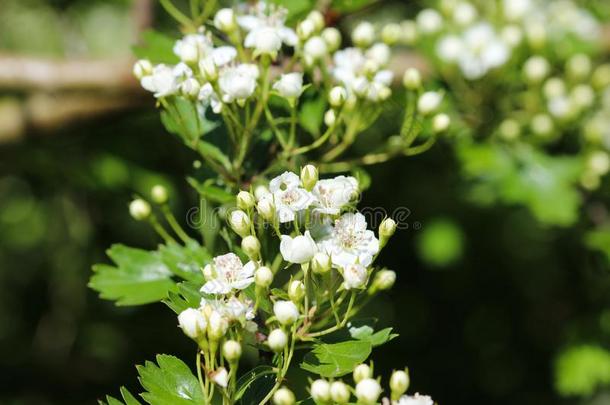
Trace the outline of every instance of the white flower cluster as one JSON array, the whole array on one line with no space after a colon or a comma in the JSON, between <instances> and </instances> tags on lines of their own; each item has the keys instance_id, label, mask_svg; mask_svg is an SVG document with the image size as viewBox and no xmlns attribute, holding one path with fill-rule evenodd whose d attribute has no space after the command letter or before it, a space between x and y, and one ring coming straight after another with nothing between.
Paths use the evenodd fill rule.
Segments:
<instances>
[{"instance_id":1,"label":"white flower cluster","mask_svg":"<svg viewBox=\"0 0 610 405\"><path fill-rule=\"evenodd\" d=\"M466 79L475 80L483 78L490 72L505 65L512 57L514 49L525 44L534 50L539 49L547 43L559 43L569 35L574 35L585 40L594 39L599 31L599 25L592 15L569 0L552 1L518 0L501 0L500 15L488 13L488 8L477 9L472 2L456 1L443 1L439 9L424 9L418 14L414 25L420 35L433 41L436 57L445 64L456 65Z\"/></svg>"},{"instance_id":2,"label":"white flower cluster","mask_svg":"<svg viewBox=\"0 0 610 405\"><path fill-rule=\"evenodd\" d=\"M405 394L409 387L410 379L407 370L398 370L393 372L390 378L389 385L391 394L390 398L385 398L381 401L379 400L383 392L379 378L374 379L372 367L366 364L361 364L356 366L353 372L353 379L355 383L355 387L351 388L344 382L340 380L330 381L323 379L314 380L310 385L309 390L311 397L316 404L321 405L331 403L342 404L346 404L351 402L352 393L356 396L358 404L369 405L381 403L385 403L395 405L433 405L434 401L428 396L417 394L410 396Z\"/></svg>"}]
</instances>

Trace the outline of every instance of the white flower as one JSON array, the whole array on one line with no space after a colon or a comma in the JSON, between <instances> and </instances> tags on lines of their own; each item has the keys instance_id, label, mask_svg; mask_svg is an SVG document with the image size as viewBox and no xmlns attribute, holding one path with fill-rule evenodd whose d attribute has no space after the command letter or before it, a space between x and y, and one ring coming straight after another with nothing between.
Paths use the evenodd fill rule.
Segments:
<instances>
[{"instance_id":1,"label":"white flower","mask_svg":"<svg viewBox=\"0 0 610 405\"><path fill-rule=\"evenodd\" d=\"M313 257L317 250L317 245L310 235L309 231L305 231L305 235L299 235L293 238L286 235L281 235L280 251L284 260L285 260L291 263L303 264L309 262Z\"/></svg>"},{"instance_id":2,"label":"white flower","mask_svg":"<svg viewBox=\"0 0 610 405\"><path fill-rule=\"evenodd\" d=\"M312 191L313 196L316 198L314 205L317 207L313 210L324 214L335 215L339 214L342 208L348 204L356 195L358 191L358 181L353 177L348 177L340 175L332 179L324 179L317 182Z\"/></svg>"},{"instance_id":3,"label":"white flower","mask_svg":"<svg viewBox=\"0 0 610 405\"><path fill-rule=\"evenodd\" d=\"M379 66L385 66L390 61L391 51L389 46L383 43L376 43L370 48L366 51L366 55L367 59L373 60L378 63Z\"/></svg>"},{"instance_id":4,"label":"white flower","mask_svg":"<svg viewBox=\"0 0 610 405\"><path fill-rule=\"evenodd\" d=\"M220 311L212 310L208 316L208 325L207 329L209 339L216 340L222 338L226 333L228 329L229 325L229 321Z\"/></svg>"},{"instance_id":5,"label":"white flower","mask_svg":"<svg viewBox=\"0 0 610 405\"><path fill-rule=\"evenodd\" d=\"M356 386L356 395L360 403L365 404L375 404L382 390L380 385L378 381L371 378L367 378L360 381Z\"/></svg>"},{"instance_id":6,"label":"white flower","mask_svg":"<svg viewBox=\"0 0 610 405\"><path fill-rule=\"evenodd\" d=\"M153 70L153 66L150 61L145 59L141 59L136 62L133 67L133 73L135 77L140 81L143 77L151 74Z\"/></svg>"},{"instance_id":7,"label":"white flower","mask_svg":"<svg viewBox=\"0 0 610 405\"><path fill-rule=\"evenodd\" d=\"M216 14L214 18L214 26L218 29L224 32L228 33L233 31L236 27L236 22L235 15L233 9L229 8L221 8Z\"/></svg>"},{"instance_id":8,"label":"white flower","mask_svg":"<svg viewBox=\"0 0 610 405\"><path fill-rule=\"evenodd\" d=\"M484 76L489 70L499 67L506 63L510 56L510 49L508 46L494 30L490 24L485 22L481 22L472 26L464 32L462 39L463 46L458 60L458 64L464 76L468 79L478 79Z\"/></svg>"},{"instance_id":9,"label":"white flower","mask_svg":"<svg viewBox=\"0 0 610 405\"><path fill-rule=\"evenodd\" d=\"M244 266L238 256L233 253L229 253L214 258L214 272L215 278L206 282L200 290L207 294L226 294L235 289L242 290L248 287L254 280L255 263L250 261Z\"/></svg>"},{"instance_id":10,"label":"white flower","mask_svg":"<svg viewBox=\"0 0 610 405\"><path fill-rule=\"evenodd\" d=\"M337 219L329 237L320 242L320 248L330 256L334 267L344 268L349 265L357 263L367 267L371 264L373 257L379 252L379 241L375 236L373 231L367 229L365 217L359 213L347 213Z\"/></svg>"},{"instance_id":11,"label":"white flower","mask_svg":"<svg viewBox=\"0 0 610 405\"><path fill-rule=\"evenodd\" d=\"M198 100L206 107L209 105L211 106L214 113L220 113L222 107L222 103L210 83L205 83L201 88L198 96Z\"/></svg>"},{"instance_id":12,"label":"white flower","mask_svg":"<svg viewBox=\"0 0 610 405\"><path fill-rule=\"evenodd\" d=\"M228 321L236 321L243 324L247 321L254 319L255 313L253 303L251 300L233 296L229 299L223 298L209 300L211 299L201 298L200 307L203 308L209 307L211 310L216 312L221 315Z\"/></svg>"},{"instance_id":13,"label":"white flower","mask_svg":"<svg viewBox=\"0 0 610 405\"><path fill-rule=\"evenodd\" d=\"M403 396L398 400L397 405L434 405L434 402L431 397L423 395L417 393L413 396Z\"/></svg>"},{"instance_id":14,"label":"white flower","mask_svg":"<svg viewBox=\"0 0 610 405\"><path fill-rule=\"evenodd\" d=\"M442 61L447 62L455 62L459 59L462 49L463 45L461 39L455 35L447 35L440 40L437 44L436 49L436 54Z\"/></svg>"},{"instance_id":15,"label":"white flower","mask_svg":"<svg viewBox=\"0 0 610 405\"><path fill-rule=\"evenodd\" d=\"M344 404L348 402L351 394L347 385L341 381L334 381L330 387L330 393L332 401L339 404Z\"/></svg>"},{"instance_id":16,"label":"white flower","mask_svg":"<svg viewBox=\"0 0 610 405\"><path fill-rule=\"evenodd\" d=\"M147 90L154 93L154 97L158 98L168 96L176 93L179 89L179 83L176 76L176 69L164 64L161 64L154 67L150 75L142 76L141 83L142 87Z\"/></svg>"},{"instance_id":17,"label":"white flower","mask_svg":"<svg viewBox=\"0 0 610 405\"><path fill-rule=\"evenodd\" d=\"M245 46L254 48L261 53L276 52L280 49L282 43L291 46L295 46L299 40L293 29L284 26L288 10L274 5L269 5L262 1L251 8L249 14L238 16L237 21L240 26L248 32L244 44Z\"/></svg>"},{"instance_id":18,"label":"white flower","mask_svg":"<svg viewBox=\"0 0 610 405\"><path fill-rule=\"evenodd\" d=\"M221 67L227 65L235 59L237 55L237 51L234 47L230 46L221 46L213 49L210 53L208 57L212 60L217 67Z\"/></svg>"},{"instance_id":19,"label":"white flower","mask_svg":"<svg viewBox=\"0 0 610 405\"><path fill-rule=\"evenodd\" d=\"M188 337L195 339L201 336L205 332L207 325L207 321L205 317L201 311L197 309L192 308L188 308L180 313L178 317L179 326Z\"/></svg>"},{"instance_id":20,"label":"white flower","mask_svg":"<svg viewBox=\"0 0 610 405\"><path fill-rule=\"evenodd\" d=\"M426 34L432 34L438 32L442 28L443 24L443 20L441 15L436 10L432 9L425 9L417 14L416 21L417 25L420 31Z\"/></svg>"},{"instance_id":21,"label":"white flower","mask_svg":"<svg viewBox=\"0 0 610 405\"><path fill-rule=\"evenodd\" d=\"M458 24L464 26L470 25L476 18L478 13L475 7L469 2L463 1L456 5L453 11L453 20Z\"/></svg>"},{"instance_id":22,"label":"white flower","mask_svg":"<svg viewBox=\"0 0 610 405\"><path fill-rule=\"evenodd\" d=\"M365 21L358 24L352 33L352 40L357 46L365 47L369 45L374 41L375 37L375 30L372 24Z\"/></svg>"},{"instance_id":23,"label":"white flower","mask_svg":"<svg viewBox=\"0 0 610 405\"><path fill-rule=\"evenodd\" d=\"M346 265L343 269L344 287L347 289L356 289L364 287L368 278L368 274L366 268L362 265L357 263Z\"/></svg>"},{"instance_id":24,"label":"white flower","mask_svg":"<svg viewBox=\"0 0 610 405\"><path fill-rule=\"evenodd\" d=\"M308 208L314 200L311 194L301 187L301 180L297 174L290 172L285 172L271 180L269 184L270 193L261 199L272 198L274 203L277 215L280 223L290 222L294 220L297 213Z\"/></svg>"},{"instance_id":25,"label":"white flower","mask_svg":"<svg viewBox=\"0 0 610 405\"><path fill-rule=\"evenodd\" d=\"M288 98L296 98L300 96L303 90L303 74L298 72L294 72L292 73L284 74L274 83L273 88L275 90L283 97Z\"/></svg>"},{"instance_id":26,"label":"white flower","mask_svg":"<svg viewBox=\"0 0 610 405\"><path fill-rule=\"evenodd\" d=\"M256 88L259 71L257 66L252 64L242 64L232 67L228 67L221 72L219 78L219 86L222 93L222 101L228 103L237 100L242 100L246 99L252 95Z\"/></svg>"},{"instance_id":27,"label":"white flower","mask_svg":"<svg viewBox=\"0 0 610 405\"><path fill-rule=\"evenodd\" d=\"M278 301L274 303L273 311L274 309L274 314L278 320L282 325L290 325L294 323L298 319L299 315L298 309L294 303L290 301Z\"/></svg>"},{"instance_id":28,"label":"white flower","mask_svg":"<svg viewBox=\"0 0 610 405\"><path fill-rule=\"evenodd\" d=\"M526 79L532 83L536 83L540 82L545 79L549 72L551 67L547 59L543 57L538 55L534 55L529 58L525 61L523 69Z\"/></svg>"},{"instance_id":29,"label":"white flower","mask_svg":"<svg viewBox=\"0 0 610 405\"><path fill-rule=\"evenodd\" d=\"M212 381L221 387L226 388L228 385L228 379L229 379L227 370L223 367L221 367L214 371L214 372L212 376Z\"/></svg>"},{"instance_id":30,"label":"white flower","mask_svg":"<svg viewBox=\"0 0 610 405\"><path fill-rule=\"evenodd\" d=\"M176 42L173 49L174 53L185 63L195 63L201 58L207 55L212 50L213 46L211 39L202 34L189 34Z\"/></svg>"}]
</instances>

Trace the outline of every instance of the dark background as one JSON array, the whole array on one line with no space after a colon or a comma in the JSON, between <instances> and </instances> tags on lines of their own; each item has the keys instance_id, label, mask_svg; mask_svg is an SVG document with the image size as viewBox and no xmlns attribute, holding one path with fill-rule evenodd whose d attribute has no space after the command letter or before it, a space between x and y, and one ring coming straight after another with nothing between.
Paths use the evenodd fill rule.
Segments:
<instances>
[{"instance_id":1,"label":"dark background","mask_svg":"<svg viewBox=\"0 0 610 405\"><path fill-rule=\"evenodd\" d=\"M380 257L380 262L397 271L399 278L393 290L370 306L366 313L378 317L380 325L392 325L401 336L375 351L375 369L389 371L407 365L411 370L413 390L430 394L439 404L569 404L581 400L560 398L554 389L553 366L556 355L570 343L609 340L598 326L599 315L609 305L610 278L603 258L587 250L582 241L585 222L568 229L543 227L521 207L482 207L471 202L449 143L440 143L425 155L401 159L370 169L374 184L366 193L360 207L409 208L408 229L399 231ZM161 304L135 308L117 308L86 287L92 263L108 261L103 251L115 242L152 249L158 241L147 227L131 220L126 206L133 195L160 181L172 186L178 197L173 200L175 213L182 213L196 203L196 197L183 178L192 171L193 155L162 128L150 97L144 107L64 125L51 129L29 128L14 141L0 143L0 376L0 404L89 404L124 385L138 393L135 365L154 358L155 353L175 354L188 361L192 356L192 343L177 330L175 314ZM446 218L455 234L446 242L457 246L443 267L421 258L418 242L437 218ZM52 1L45 6L61 17L74 4L84 7L84 2ZM21 102L25 96L19 91L7 90L1 99ZM26 45L5 42L1 46L10 51L32 51ZM602 390L596 396L599 405L605 403ZM61 47L57 54L70 53Z\"/></svg>"}]
</instances>

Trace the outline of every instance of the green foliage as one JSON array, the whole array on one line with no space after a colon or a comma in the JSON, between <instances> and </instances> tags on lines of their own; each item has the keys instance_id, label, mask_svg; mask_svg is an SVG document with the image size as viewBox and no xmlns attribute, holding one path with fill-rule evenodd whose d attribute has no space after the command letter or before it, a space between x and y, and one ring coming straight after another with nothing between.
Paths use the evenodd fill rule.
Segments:
<instances>
[{"instance_id":1,"label":"green foliage","mask_svg":"<svg viewBox=\"0 0 610 405\"><path fill-rule=\"evenodd\" d=\"M275 382L275 375L276 373L272 366L258 366L253 369L242 376L237 382L237 391L235 397L236 400L245 405L248 404L258 404L264 397L271 388Z\"/></svg>"},{"instance_id":2,"label":"green foliage","mask_svg":"<svg viewBox=\"0 0 610 405\"><path fill-rule=\"evenodd\" d=\"M418 238L417 245L419 255L421 259L429 265L441 267L447 266L459 259L463 252L463 242L464 236L461 230L453 221L446 219L436 219L425 225L421 233Z\"/></svg>"},{"instance_id":3,"label":"green foliage","mask_svg":"<svg viewBox=\"0 0 610 405\"><path fill-rule=\"evenodd\" d=\"M122 396L123 402L111 396L106 396L106 402L100 401L99 403L102 405L106 404L109 405L139 405L141 404L125 387L121 387L120 391Z\"/></svg>"},{"instance_id":4,"label":"green foliage","mask_svg":"<svg viewBox=\"0 0 610 405\"><path fill-rule=\"evenodd\" d=\"M504 203L525 205L539 221L552 225L569 226L577 220L581 201L576 185L581 172L582 165L579 157L561 156L551 156L525 145L520 145L515 149L492 144L462 144L458 151L466 176L480 181L477 198L484 200L493 200L496 195Z\"/></svg>"},{"instance_id":5,"label":"green foliage","mask_svg":"<svg viewBox=\"0 0 610 405\"><path fill-rule=\"evenodd\" d=\"M156 359L158 364L148 361L142 366L137 367L140 382L147 392L141 394L142 398L151 405L179 404L203 404L204 400L201 388L197 379L186 364L174 356L166 355L157 355Z\"/></svg>"},{"instance_id":6,"label":"green foliage","mask_svg":"<svg viewBox=\"0 0 610 405\"><path fill-rule=\"evenodd\" d=\"M356 366L366 360L371 353L373 345L370 339L364 340L354 340L331 344L315 344L312 351L305 355L301 368L310 372L327 378L343 376L353 371Z\"/></svg>"},{"instance_id":7,"label":"green foliage","mask_svg":"<svg viewBox=\"0 0 610 405\"><path fill-rule=\"evenodd\" d=\"M585 237L585 242L589 248L599 251L604 254L607 260L610 261L610 228L602 228L588 232Z\"/></svg>"},{"instance_id":8,"label":"green foliage","mask_svg":"<svg viewBox=\"0 0 610 405\"><path fill-rule=\"evenodd\" d=\"M89 282L89 286L100 293L101 298L117 301L116 305L139 305L161 301L173 293L172 297L185 292L185 286L179 287L171 277L176 276L188 281L201 283L203 279L200 270L211 258L207 250L194 241L190 241L185 247L174 243L160 246L158 251L149 251L128 247L118 244L111 247L107 253L116 266L101 264L93 266L94 274ZM176 300L175 304L176 308L181 304Z\"/></svg>"},{"instance_id":9,"label":"green foliage","mask_svg":"<svg viewBox=\"0 0 610 405\"><path fill-rule=\"evenodd\" d=\"M375 333L373 328L367 325L357 328L350 328L350 334L354 339L362 341L367 341L371 343L372 347L380 346L399 336L398 334L392 333L393 328L391 327L386 328L379 331Z\"/></svg>"},{"instance_id":10,"label":"green foliage","mask_svg":"<svg viewBox=\"0 0 610 405\"><path fill-rule=\"evenodd\" d=\"M141 34L142 40L142 44L133 47L133 51L136 56L141 59L147 59L154 63L163 63L174 64L179 62L179 58L174 54L173 49L175 39L154 30L147 30Z\"/></svg>"},{"instance_id":11,"label":"green foliage","mask_svg":"<svg viewBox=\"0 0 610 405\"><path fill-rule=\"evenodd\" d=\"M307 131L312 134L317 136L320 135L320 128L324 118L324 114L326 110L326 99L319 97L304 102L298 117L300 125Z\"/></svg>"},{"instance_id":12,"label":"green foliage","mask_svg":"<svg viewBox=\"0 0 610 405\"><path fill-rule=\"evenodd\" d=\"M610 385L610 352L602 347L590 345L580 345L571 347L559 355L555 367L555 383L557 391L562 395L567 396L577 395L582 396L588 396L594 393L596 389Z\"/></svg>"}]
</instances>

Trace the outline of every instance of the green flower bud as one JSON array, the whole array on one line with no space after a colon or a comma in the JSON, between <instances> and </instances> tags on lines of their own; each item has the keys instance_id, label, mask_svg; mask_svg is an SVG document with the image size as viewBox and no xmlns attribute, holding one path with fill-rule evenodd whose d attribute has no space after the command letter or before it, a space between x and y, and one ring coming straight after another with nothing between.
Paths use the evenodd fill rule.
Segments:
<instances>
[{"instance_id":1,"label":"green flower bud","mask_svg":"<svg viewBox=\"0 0 610 405\"><path fill-rule=\"evenodd\" d=\"M142 199L139 198L132 201L129 206L129 210L130 214L135 220L139 221L147 219L151 213L151 208L149 203Z\"/></svg>"},{"instance_id":2,"label":"green flower bud","mask_svg":"<svg viewBox=\"0 0 610 405\"><path fill-rule=\"evenodd\" d=\"M254 207L256 201L255 200L254 196L250 193L246 191L240 191L237 196L236 199L236 203L237 207L243 210L246 210L251 208Z\"/></svg>"},{"instance_id":3,"label":"green flower bud","mask_svg":"<svg viewBox=\"0 0 610 405\"><path fill-rule=\"evenodd\" d=\"M318 180L318 171L316 167L312 165L305 165L301 170L301 179L303 186L306 190L311 191L317 182Z\"/></svg>"},{"instance_id":4,"label":"green flower bud","mask_svg":"<svg viewBox=\"0 0 610 405\"><path fill-rule=\"evenodd\" d=\"M239 342L233 340L229 340L224 343L222 350L223 355L228 362L234 362L238 360L241 356L242 352L242 348Z\"/></svg>"},{"instance_id":5,"label":"green flower bud","mask_svg":"<svg viewBox=\"0 0 610 405\"><path fill-rule=\"evenodd\" d=\"M168 194L167 190L164 186L160 185L155 185L151 190L151 197L154 202L158 204L163 204L167 202L168 200Z\"/></svg>"},{"instance_id":6,"label":"green flower bud","mask_svg":"<svg viewBox=\"0 0 610 405\"><path fill-rule=\"evenodd\" d=\"M393 399L397 399L407 391L410 383L409 375L406 369L404 370L398 370L393 372L390 379L390 383L389 383Z\"/></svg>"}]
</instances>

